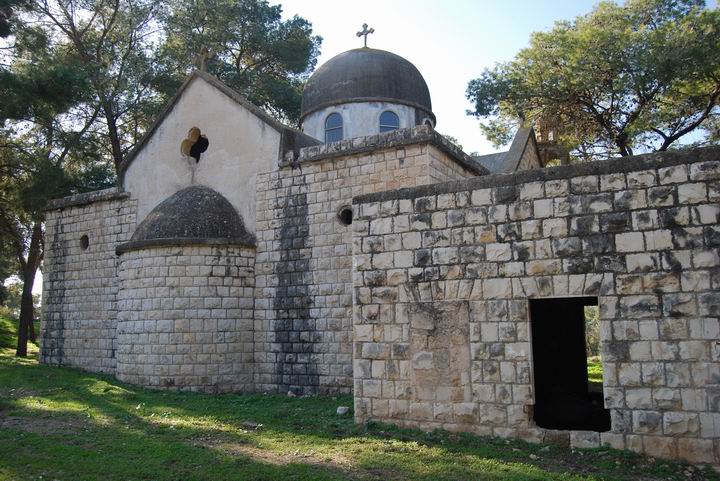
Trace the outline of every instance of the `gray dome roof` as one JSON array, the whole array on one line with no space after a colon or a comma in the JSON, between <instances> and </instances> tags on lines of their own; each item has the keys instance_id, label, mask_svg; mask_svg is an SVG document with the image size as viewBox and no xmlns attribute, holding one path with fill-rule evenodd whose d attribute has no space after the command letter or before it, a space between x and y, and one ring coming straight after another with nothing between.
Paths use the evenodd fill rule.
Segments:
<instances>
[{"instance_id":1,"label":"gray dome roof","mask_svg":"<svg viewBox=\"0 0 720 481\"><path fill-rule=\"evenodd\" d=\"M251 237L247 232L240 216L227 199L217 192L207 187L201 186L191 186L177 192L165 200L153 209L136 229L130 241L131 243L145 241L165 239L191 239L198 240L221 239L238 239Z\"/></svg>"},{"instance_id":2,"label":"gray dome roof","mask_svg":"<svg viewBox=\"0 0 720 481\"><path fill-rule=\"evenodd\" d=\"M422 109L432 116L432 106L428 87L422 75L414 65L405 59L390 52L366 47L347 51L336 56L317 69L307 82L303 94L301 112L301 119L319 109L338 104L352 102L384 101L408 105Z\"/></svg>"}]
</instances>

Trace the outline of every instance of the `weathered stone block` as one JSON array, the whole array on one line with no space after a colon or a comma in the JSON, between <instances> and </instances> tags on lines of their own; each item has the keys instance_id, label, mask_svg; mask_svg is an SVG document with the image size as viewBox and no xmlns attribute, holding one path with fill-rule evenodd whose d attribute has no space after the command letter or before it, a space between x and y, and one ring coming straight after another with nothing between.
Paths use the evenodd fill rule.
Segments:
<instances>
[{"instance_id":1,"label":"weathered stone block","mask_svg":"<svg viewBox=\"0 0 720 481\"><path fill-rule=\"evenodd\" d=\"M688 178L688 167L685 165L678 165L676 166L662 168L658 169L660 184L668 184L686 182Z\"/></svg>"},{"instance_id":2,"label":"weathered stone block","mask_svg":"<svg viewBox=\"0 0 720 481\"><path fill-rule=\"evenodd\" d=\"M697 463L714 463L715 459L713 449L713 445L712 440L706 439L680 438L678 441L678 455L683 459Z\"/></svg>"},{"instance_id":3,"label":"weathered stone block","mask_svg":"<svg viewBox=\"0 0 720 481\"><path fill-rule=\"evenodd\" d=\"M510 244L505 243L493 243L485 246L485 251L486 259L493 262L502 261L509 261L512 257L512 253Z\"/></svg>"},{"instance_id":4,"label":"weathered stone block","mask_svg":"<svg viewBox=\"0 0 720 481\"><path fill-rule=\"evenodd\" d=\"M478 206L489 205L492 203L491 196L491 189L482 189L480 190L476 190L471 192L471 201L473 205Z\"/></svg>"},{"instance_id":5,"label":"weathered stone block","mask_svg":"<svg viewBox=\"0 0 720 481\"><path fill-rule=\"evenodd\" d=\"M676 456L677 450L677 441L672 438L660 436L644 436L644 450L647 455L662 458L672 458Z\"/></svg>"},{"instance_id":6,"label":"weathered stone block","mask_svg":"<svg viewBox=\"0 0 720 481\"><path fill-rule=\"evenodd\" d=\"M512 285L510 279L488 279L483 281L483 296L487 299L504 299L512 297Z\"/></svg>"},{"instance_id":7,"label":"weathered stone block","mask_svg":"<svg viewBox=\"0 0 720 481\"><path fill-rule=\"evenodd\" d=\"M432 257L433 263L438 264L454 264L459 262L458 249L454 247L450 248L434 248L432 251Z\"/></svg>"},{"instance_id":8,"label":"weathered stone block","mask_svg":"<svg viewBox=\"0 0 720 481\"><path fill-rule=\"evenodd\" d=\"M626 188L625 175L621 173L614 173L600 176L600 191L611 191L622 190Z\"/></svg>"},{"instance_id":9,"label":"weathered stone block","mask_svg":"<svg viewBox=\"0 0 720 481\"><path fill-rule=\"evenodd\" d=\"M361 354L363 358L370 359L385 359L389 358L390 349L389 344L381 343L367 342L362 344Z\"/></svg>"},{"instance_id":10,"label":"weathered stone block","mask_svg":"<svg viewBox=\"0 0 720 481\"><path fill-rule=\"evenodd\" d=\"M648 205L646 195L644 190L629 190L625 191L614 193L614 206L616 210L634 210L646 208Z\"/></svg>"},{"instance_id":11,"label":"weathered stone block","mask_svg":"<svg viewBox=\"0 0 720 481\"><path fill-rule=\"evenodd\" d=\"M695 436L699 430L699 421L697 413L671 412L665 412L663 419L663 431L666 435L673 436Z\"/></svg>"},{"instance_id":12,"label":"weathered stone block","mask_svg":"<svg viewBox=\"0 0 720 481\"><path fill-rule=\"evenodd\" d=\"M707 186L703 183L693 183L689 184L681 184L677 186L678 202L681 204L694 204L703 202L707 200Z\"/></svg>"},{"instance_id":13,"label":"weathered stone block","mask_svg":"<svg viewBox=\"0 0 720 481\"><path fill-rule=\"evenodd\" d=\"M600 447L600 433L591 431L571 431L570 436L570 444L572 448L579 448L583 449L590 448L596 448Z\"/></svg>"},{"instance_id":14,"label":"weathered stone block","mask_svg":"<svg viewBox=\"0 0 720 481\"><path fill-rule=\"evenodd\" d=\"M424 351L413 354L412 361L412 368L419 370L429 370L433 369L433 353Z\"/></svg>"},{"instance_id":15,"label":"weathered stone block","mask_svg":"<svg viewBox=\"0 0 720 481\"><path fill-rule=\"evenodd\" d=\"M633 188L649 187L656 184L656 174L654 170L647 170L643 171L630 172L626 174L627 178L628 187Z\"/></svg>"},{"instance_id":16,"label":"weathered stone block","mask_svg":"<svg viewBox=\"0 0 720 481\"><path fill-rule=\"evenodd\" d=\"M662 207L673 206L675 203L675 198L676 190L674 186L662 186L648 189L648 204L652 207Z\"/></svg>"},{"instance_id":17,"label":"weathered stone block","mask_svg":"<svg viewBox=\"0 0 720 481\"><path fill-rule=\"evenodd\" d=\"M571 192L575 194L592 193L598 192L599 180L597 176L584 176L580 177L577 177L570 179L570 188Z\"/></svg>"},{"instance_id":18,"label":"weathered stone block","mask_svg":"<svg viewBox=\"0 0 720 481\"><path fill-rule=\"evenodd\" d=\"M662 423L663 417L660 412L652 411L633 411L632 415L633 423L633 430L638 433L651 434L662 434Z\"/></svg>"},{"instance_id":19,"label":"weathered stone block","mask_svg":"<svg viewBox=\"0 0 720 481\"><path fill-rule=\"evenodd\" d=\"M630 232L632 233L617 234L615 237L615 245L618 252L637 252L645 250L644 237L642 233L636 232Z\"/></svg>"},{"instance_id":20,"label":"weathered stone block","mask_svg":"<svg viewBox=\"0 0 720 481\"><path fill-rule=\"evenodd\" d=\"M690 164L690 178L695 181L700 180L708 180L720 178L720 161L707 161Z\"/></svg>"},{"instance_id":21,"label":"weathered stone block","mask_svg":"<svg viewBox=\"0 0 720 481\"><path fill-rule=\"evenodd\" d=\"M659 304L657 296L649 295L639 295L635 296L625 296L620 299L620 309L621 315L627 318L640 318L657 317L659 314Z\"/></svg>"}]
</instances>

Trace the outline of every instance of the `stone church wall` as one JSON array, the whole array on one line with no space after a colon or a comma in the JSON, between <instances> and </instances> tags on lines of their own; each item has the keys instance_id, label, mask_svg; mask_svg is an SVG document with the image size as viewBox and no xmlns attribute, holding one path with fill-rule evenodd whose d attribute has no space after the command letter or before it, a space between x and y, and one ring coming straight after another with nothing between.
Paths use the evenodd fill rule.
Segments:
<instances>
[{"instance_id":1,"label":"stone church wall","mask_svg":"<svg viewBox=\"0 0 720 481\"><path fill-rule=\"evenodd\" d=\"M123 253L120 260L117 335L117 378L123 381L148 387L213 392L251 391L253 379L253 308L255 252L253 248L204 245L206 246L152 247Z\"/></svg>"},{"instance_id":2,"label":"stone church wall","mask_svg":"<svg viewBox=\"0 0 720 481\"><path fill-rule=\"evenodd\" d=\"M362 194L427 184L439 180L453 180L477 174L454 163L435 132L423 127L303 149L299 160L285 164L278 170L258 176L258 202L255 333L256 390L305 393L349 393L352 388L352 278L351 227L340 222L337 214L345 207L350 207L353 197Z\"/></svg>"},{"instance_id":3,"label":"stone church wall","mask_svg":"<svg viewBox=\"0 0 720 481\"><path fill-rule=\"evenodd\" d=\"M356 421L371 419L427 429L440 428L537 441L562 440L580 448L607 444L657 456L720 464L720 149L715 148L554 168L360 196L354 200L357 217L353 224L354 305L354 388ZM528 299L591 296L599 298L605 406L611 413L611 430L607 432L545 430L533 422L534 386Z\"/></svg>"},{"instance_id":4,"label":"stone church wall","mask_svg":"<svg viewBox=\"0 0 720 481\"><path fill-rule=\"evenodd\" d=\"M116 246L130 238L135 225L136 204L124 193L111 189L79 195L53 202L46 213L43 304L40 343L40 358L43 363L70 365L91 371L114 372L116 364L116 349L115 338L117 307L116 298L118 290ZM83 236L87 236L87 245L83 246Z\"/></svg>"}]
</instances>

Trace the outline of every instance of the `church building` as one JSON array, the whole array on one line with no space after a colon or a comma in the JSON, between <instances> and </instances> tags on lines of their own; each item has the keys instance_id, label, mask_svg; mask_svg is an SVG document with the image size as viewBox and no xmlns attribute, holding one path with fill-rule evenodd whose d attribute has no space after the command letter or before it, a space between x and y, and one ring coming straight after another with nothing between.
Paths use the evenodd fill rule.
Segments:
<instances>
[{"instance_id":1,"label":"church building","mask_svg":"<svg viewBox=\"0 0 720 481\"><path fill-rule=\"evenodd\" d=\"M297 395L353 393L356 421L375 420L426 429L440 428L537 441L559 440L580 447L608 445L665 457L720 464L720 225L720 149L709 149L543 169L533 129L520 129L508 152L472 157L437 132L429 89L419 70L402 56L365 46L339 54L317 69L304 87L300 131L282 124L206 72L192 73L120 169L116 188L54 200L47 211L40 360L114 375L121 381L151 388L211 392L263 392ZM587 381L584 307L593 305L599 306L604 384L592 390Z\"/></svg>"}]
</instances>

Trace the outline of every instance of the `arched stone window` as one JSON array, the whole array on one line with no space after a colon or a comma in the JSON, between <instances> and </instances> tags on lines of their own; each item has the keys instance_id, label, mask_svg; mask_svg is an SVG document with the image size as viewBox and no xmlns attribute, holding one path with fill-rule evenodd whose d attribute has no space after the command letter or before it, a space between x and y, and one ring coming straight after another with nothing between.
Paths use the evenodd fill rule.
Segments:
<instances>
[{"instance_id":1,"label":"arched stone window","mask_svg":"<svg viewBox=\"0 0 720 481\"><path fill-rule=\"evenodd\" d=\"M395 130L399 128L399 119L398 115L391 111L385 111L380 115L379 122L379 132L381 133L390 131Z\"/></svg>"},{"instance_id":2,"label":"arched stone window","mask_svg":"<svg viewBox=\"0 0 720 481\"><path fill-rule=\"evenodd\" d=\"M332 113L325 119L325 143L335 142L339 141L343 139L343 121L341 115L337 113Z\"/></svg>"}]
</instances>

